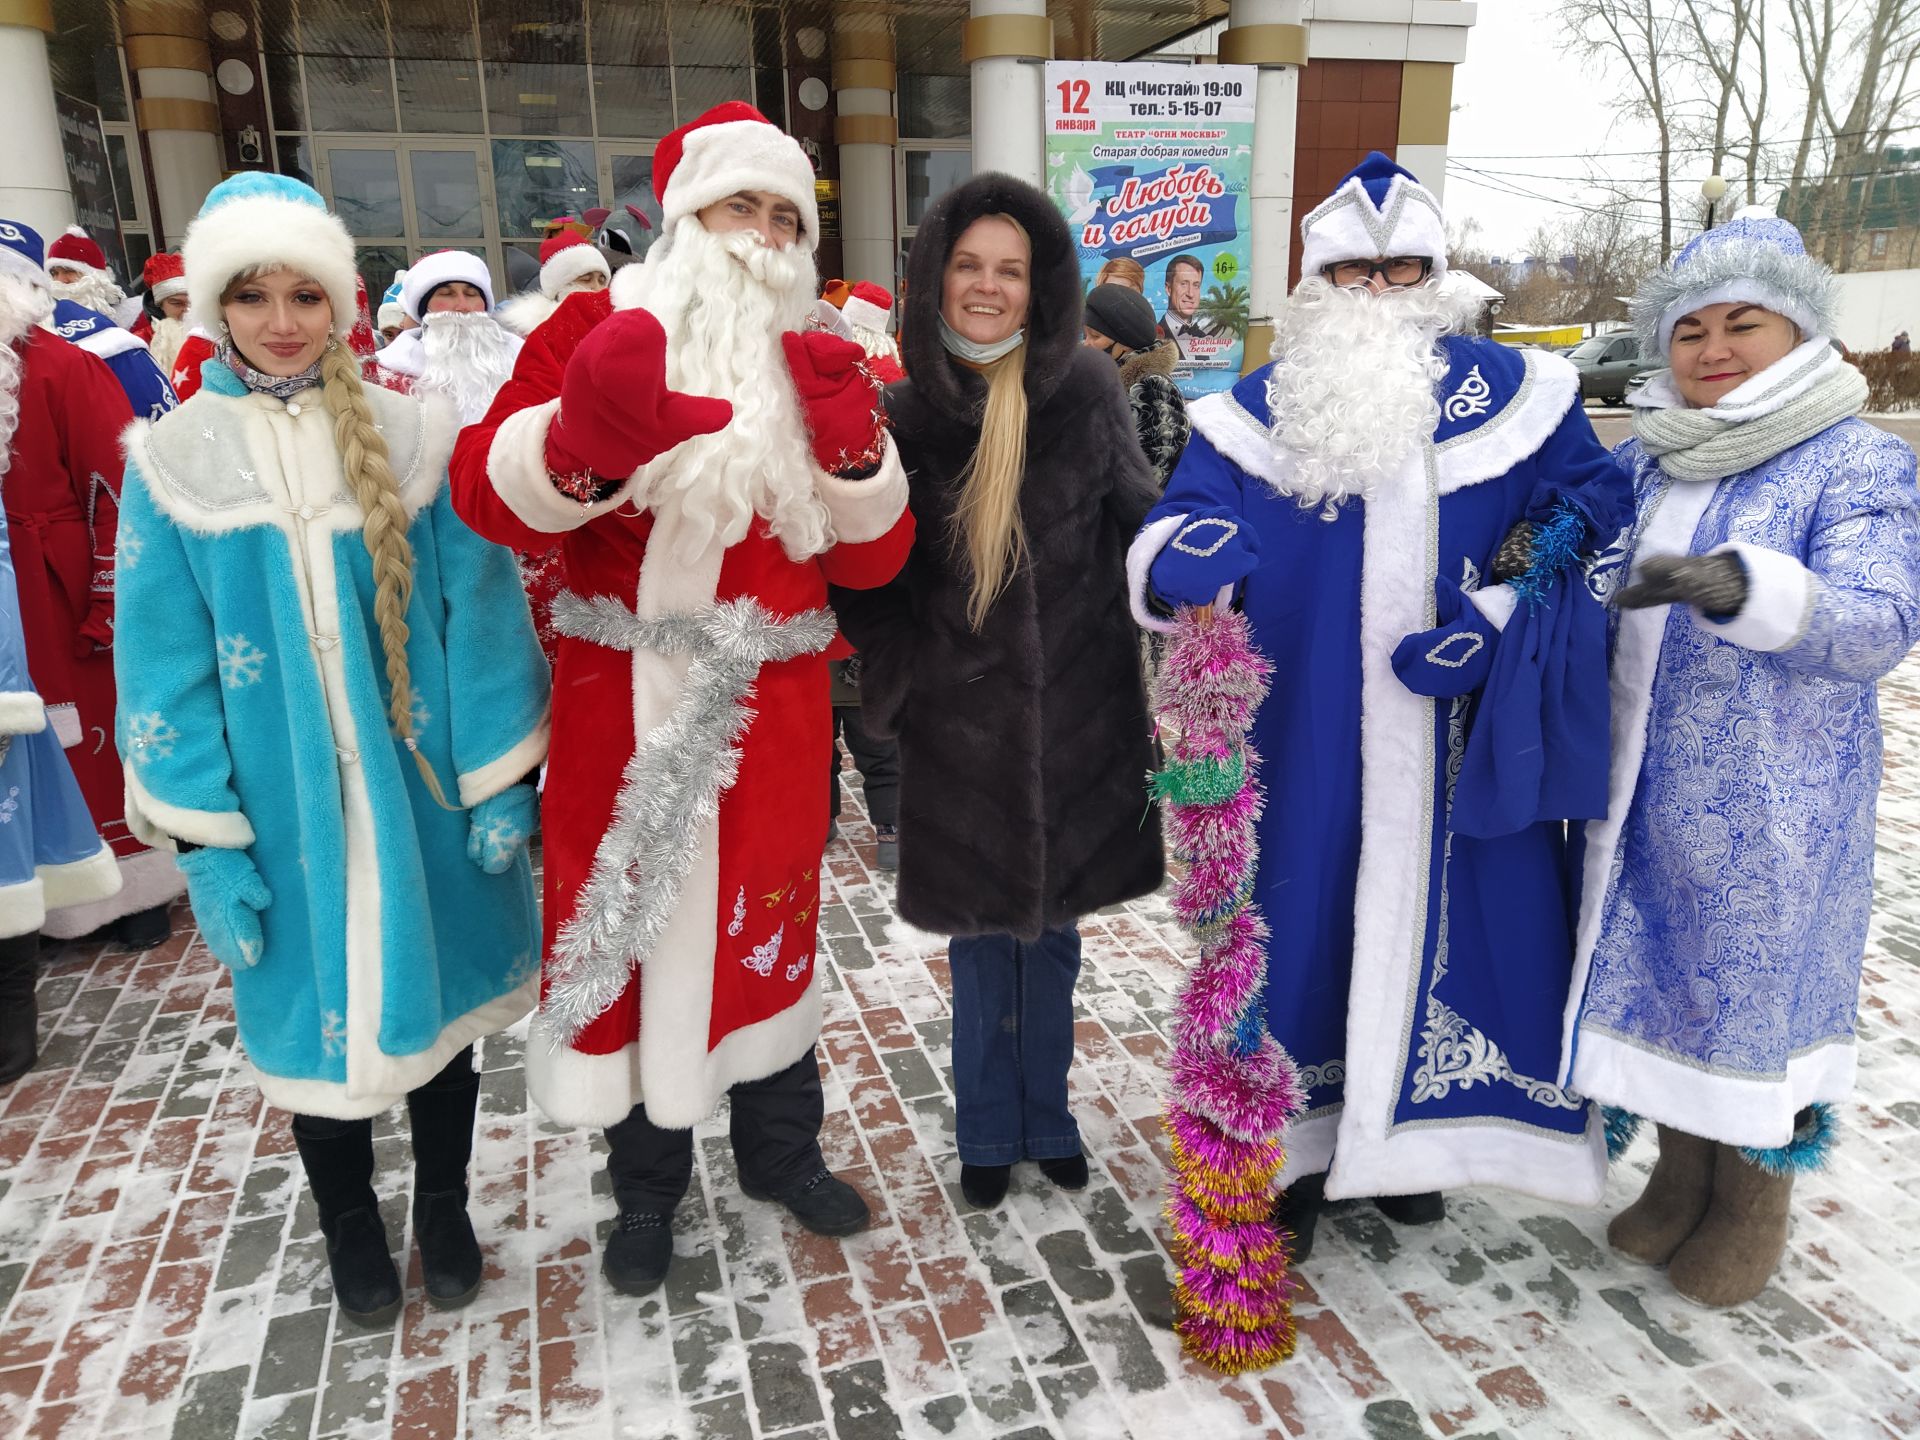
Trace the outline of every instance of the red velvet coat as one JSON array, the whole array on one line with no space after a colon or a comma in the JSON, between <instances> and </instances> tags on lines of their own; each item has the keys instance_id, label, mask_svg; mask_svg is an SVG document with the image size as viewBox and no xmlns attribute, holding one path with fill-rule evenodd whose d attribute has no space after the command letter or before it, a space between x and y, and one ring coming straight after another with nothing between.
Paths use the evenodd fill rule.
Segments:
<instances>
[{"instance_id":1,"label":"red velvet coat","mask_svg":"<svg viewBox=\"0 0 1920 1440\"><path fill-rule=\"evenodd\" d=\"M65 938L86 932L118 916L170 900L183 888L171 858L146 849L125 825L122 765L114 743L115 689L112 652L118 499L123 467L120 437L134 419L126 394L105 362L77 346L35 326L20 343L24 362L16 430L3 491L31 675L65 750L97 827L121 863L123 889L108 900L49 914L45 932ZM137 540L124 551L122 563L137 564Z\"/></svg>"},{"instance_id":2,"label":"red velvet coat","mask_svg":"<svg viewBox=\"0 0 1920 1440\"><path fill-rule=\"evenodd\" d=\"M806 1053L818 1036L820 1006L815 950L830 741L829 675L823 652L761 663L745 701L752 715L738 744L738 773L721 794L717 814L686 847L688 864L659 940L634 973L627 955L601 956L626 985L616 1001L562 1047L536 1036L527 1053L531 1093L546 1112L565 1123L610 1125L643 1099L654 1122L682 1128L707 1117L729 1085L775 1073ZM477 532L515 549L543 548L559 535L566 588L580 597L608 597L641 616L705 612L749 597L779 620L826 610L828 582L860 589L884 584L898 572L912 543L905 477L890 445L879 474L858 482L815 472L840 543L817 557L796 563L758 520L745 540L688 558L673 541L678 519L635 510L624 491L587 508L555 491L545 470L544 447L567 358L621 297L616 290L572 297L534 333L486 419L463 432L452 466L454 505ZM543 802L546 953L543 1006L554 1001L555 939L571 919L610 823L637 737L664 745L663 721L688 714L687 656L613 649L563 634L557 645L552 746Z\"/></svg>"}]
</instances>

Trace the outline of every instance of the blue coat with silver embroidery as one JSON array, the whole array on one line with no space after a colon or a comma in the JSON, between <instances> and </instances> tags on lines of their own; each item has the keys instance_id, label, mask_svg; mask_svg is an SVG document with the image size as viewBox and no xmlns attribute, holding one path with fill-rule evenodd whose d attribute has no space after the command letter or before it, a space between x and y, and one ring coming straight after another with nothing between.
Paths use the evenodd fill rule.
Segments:
<instances>
[{"instance_id":1,"label":"blue coat with silver embroidery","mask_svg":"<svg viewBox=\"0 0 1920 1440\"><path fill-rule=\"evenodd\" d=\"M1635 440L1615 453L1635 482L1639 512L1637 555L1737 550L1747 569L1750 596L1739 615L1718 624L1678 606L1622 613L1615 663L1615 791L1610 823L1588 826L1577 1008L1569 1014L1571 1079L1596 1097L1727 1144L1783 1145L1802 1105L1844 1099L1851 1087L1858 989L1872 901L1876 803L1883 751L1875 685L1920 639L1920 515L1913 450L1890 434L1856 419L1844 421L1753 469L1716 482L1670 482Z\"/></svg>"},{"instance_id":2,"label":"blue coat with silver embroidery","mask_svg":"<svg viewBox=\"0 0 1920 1440\"><path fill-rule=\"evenodd\" d=\"M246 393L226 366L208 363L201 391L159 423L132 429L120 521L119 740L127 771L129 821L141 835L246 849L272 893L259 963L232 976L238 1029L270 1102L299 1112L347 1116L373 1114L433 1075L461 1047L518 1019L533 1003L539 938L530 868L524 853L504 875L486 875L468 856L469 812L438 805L387 721L388 690L361 512L345 489L332 419L315 388L286 401ZM414 557L407 647L419 744L450 797L467 807L522 781L545 757L549 681L511 554L476 537L452 511L445 480L455 423L445 411L370 386L364 393L391 455Z\"/></svg>"},{"instance_id":3,"label":"blue coat with silver embroidery","mask_svg":"<svg viewBox=\"0 0 1920 1440\"><path fill-rule=\"evenodd\" d=\"M1597 1200L1604 1168L1590 1107L1557 1086L1558 1032L1573 956L1563 820L1603 813L1607 721L1604 601L1631 517L1630 490L1585 421L1571 367L1557 357L1450 337L1439 428L1395 476L1327 517L1287 493L1288 470L1268 439L1267 367L1191 407L1195 433L1135 548L1133 571L1196 509L1222 506L1259 533L1259 561L1241 601L1276 675L1252 730L1266 789L1254 898L1272 929L1266 1002L1268 1026L1301 1068L1309 1104L1288 1129L1288 1177L1328 1169L1330 1195L1395 1194L1490 1182L1576 1203ZM1501 540L1524 517L1552 536L1523 599L1486 579ZM1512 607L1503 630L1480 618L1474 595L1494 615Z\"/></svg>"}]
</instances>

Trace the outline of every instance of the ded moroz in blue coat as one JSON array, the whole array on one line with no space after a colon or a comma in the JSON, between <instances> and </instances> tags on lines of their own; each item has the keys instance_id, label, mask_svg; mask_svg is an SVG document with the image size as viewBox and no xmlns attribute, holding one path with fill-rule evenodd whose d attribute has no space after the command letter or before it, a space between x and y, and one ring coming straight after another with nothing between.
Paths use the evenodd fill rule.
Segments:
<instances>
[{"instance_id":1,"label":"ded moroz in blue coat","mask_svg":"<svg viewBox=\"0 0 1920 1440\"><path fill-rule=\"evenodd\" d=\"M1573 955L1564 819L1604 814L1606 747L1606 601L1631 517L1631 491L1587 425L1572 368L1557 357L1449 335L1438 428L1369 499L1350 498L1328 519L1287 492L1287 464L1268 436L1267 366L1190 408L1194 435L1129 555L1137 597L1153 558L1194 510L1223 506L1258 533L1260 555L1242 603L1275 676L1252 733L1268 798L1260 825L1255 898L1271 928L1267 1022L1302 1071L1308 1105L1288 1127L1286 1180L1327 1170L1329 1197L1375 1196L1490 1183L1574 1204L1600 1199L1605 1149L1596 1108L1558 1086L1559 1031ZM1486 581L1497 547L1518 519L1546 524L1561 515L1577 543L1531 601ZM1471 640L1418 646L1401 665L1429 694L1417 693L1395 673L1395 649L1436 625L1436 580L1455 583L1494 626L1483 678L1454 695Z\"/></svg>"},{"instance_id":2,"label":"ded moroz in blue coat","mask_svg":"<svg viewBox=\"0 0 1920 1440\"><path fill-rule=\"evenodd\" d=\"M70 300L59 300L48 323L52 332L102 359L124 391L136 417L155 420L174 409L178 402L167 377L152 357L145 342L104 315Z\"/></svg>"},{"instance_id":3,"label":"ded moroz in blue coat","mask_svg":"<svg viewBox=\"0 0 1920 1440\"><path fill-rule=\"evenodd\" d=\"M387 721L387 692L362 513L345 488L332 417L313 388L284 401L245 390L224 365L208 361L199 393L160 422L131 427L120 526L119 726L131 825L148 842L245 847L274 898L262 915L263 958L232 976L238 1029L268 1102L295 1112L356 1119L380 1111L432 1076L467 1043L512 1024L534 1004L540 941L530 869L524 852L504 874L489 876L467 857L469 813L438 806ZM414 553L414 587L406 614L418 741L452 798L469 807L521 781L546 755L549 682L510 552L479 539L452 511L445 478L456 426L445 407L365 388L390 452Z\"/></svg>"}]
</instances>

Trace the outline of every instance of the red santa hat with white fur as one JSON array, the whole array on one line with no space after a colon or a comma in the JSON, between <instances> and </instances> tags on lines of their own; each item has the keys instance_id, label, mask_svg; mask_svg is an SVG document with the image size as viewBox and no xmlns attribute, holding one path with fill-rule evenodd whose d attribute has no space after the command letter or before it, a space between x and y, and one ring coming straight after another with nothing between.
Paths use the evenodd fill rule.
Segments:
<instances>
[{"instance_id":1,"label":"red santa hat with white fur","mask_svg":"<svg viewBox=\"0 0 1920 1440\"><path fill-rule=\"evenodd\" d=\"M652 171L653 185L663 213L662 235L654 249L670 245L678 220L743 190L770 193L792 202L800 212L801 230L799 246L811 253L820 240L814 167L798 143L751 105L728 100L667 135L655 149Z\"/></svg>"},{"instance_id":2,"label":"red santa hat with white fur","mask_svg":"<svg viewBox=\"0 0 1920 1440\"><path fill-rule=\"evenodd\" d=\"M55 265L83 271L118 285L118 281L111 271L102 249L80 226L70 226L48 248L46 262L49 272Z\"/></svg>"},{"instance_id":3,"label":"red santa hat with white fur","mask_svg":"<svg viewBox=\"0 0 1920 1440\"><path fill-rule=\"evenodd\" d=\"M894 297L883 287L872 282L863 281L854 284L840 308L856 342L860 344L870 358L899 366L899 354L895 341L888 332ZM899 375L882 376L882 379L899 379Z\"/></svg>"},{"instance_id":4,"label":"red santa hat with white fur","mask_svg":"<svg viewBox=\"0 0 1920 1440\"><path fill-rule=\"evenodd\" d=\"M175 295L186 295L187 285L182 257L176 253L160 252L149 257L143 269L143 278L149 298L156 306Z\"/></svg>"},{"instance_id":5,"label":"red santa hat with white fur","mask_svg":"<svg viewBox=\"0 0 1920 1440\"><path fill-rule=\"evenodd\" d=\"M557 301L562 298L567 286L583 276L596 272L611 279L611 267L599 249L575 231L561 230L546 240L540 248L539 290L548 298Z\"/></svg>"}]
</instances>

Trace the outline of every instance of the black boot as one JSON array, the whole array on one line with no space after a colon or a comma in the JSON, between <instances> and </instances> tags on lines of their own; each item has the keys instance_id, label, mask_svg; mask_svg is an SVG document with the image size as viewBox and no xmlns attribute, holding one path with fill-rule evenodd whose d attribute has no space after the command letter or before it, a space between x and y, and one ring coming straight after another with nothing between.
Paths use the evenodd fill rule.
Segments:
<instances>
[{"instance_id":1,"label":"black boot","mask_svg":"<svg viewBox=\"0 0 1920 1440\"><path fill-rule=\"evenodd\" d=\"M648 1211L623 1210L607 1241L603 1255L602 1273L614 1289L628 1296L643 1296L658 1288L665 1278L673 1256L671 1215Z\"/></svg>"},{"instance_id":2,"label":"black boot","mask_svg":"<svg viewBox=\"0 0 1920 1440\"><path fill-rule=\"evenodd\" d=\"M164 943L172 933L169 906L165 903L122 916L112 924L111 931L115 943L129 950L144 951Z\"/></svg>"},{"instance_id":3,"label":"black boot","mask_svg":"<svg viewBox=\"0 0 1920 1440\"><path fill-rule=\"evenodd\" d=\"M291 1129L317 1205L336 1301L347 1319L366 1326L389 1325L399 1313L403 1294L371 1183L374 1163L370 1120L345 1121L296 1114Z\"/></svg>"},{"instance_id":4,"label":"black boot","mask_svg":"<svg viewBox=\"0 0 1920 1440\"><path fill-rule=\"evenodd\" d=\"M831 1237L847 1236L866 1229L871 1219L869 1207L860 1193L823 1166L807 1179L775 1192L760 1191L742 1182L742 1190L749 1198L777 1203L783 1206L810 1232Z\"/></svg>"},{"instance_id":5,"label":"black boot","mask_svg":"<svg viewBox=\"0 0 1920 1440\"><path fill-rule=\"evenodd\" d=\"M1069 1191L1080 1191L1085 1189L1090 1179L1090 1171L1084 1152L1067 1157L1044 1159L1037 1162L1042 1173L1058 1188Z\"/></svg>"},{"instance_id":6,"label":"black boot","mask_svg":"<svg viewBox=\"0 0 1920 1440\"><path fill-rule=\"evenodd\" d=\"M0 940L0 1085L11 1083L31 1069L37 1058L36 956L40 945L37 931Z\"/></svg>"},{"instance_id":7,"label":"black boot","mask_svg":"<svg viewBox=\"0 0 1920 1440\"><path fill-rule=\"evenodd\" d=\"M1273 1224L1290 1236L1289 1255L1292 1265L1302 1265L1311 1255L1318 1223L1325 1201L1326 1173L1322 1172L1300 1178L1276 1196L1270 1217Z\"/></svg>"},{"instance_id":8,"label":"black boot","mask_svg":"<svg viewBox=\"0 0 1920 1440\"><path fill-rule=\"evenodd\" d=\"M1012 1165L974 1165L963 1163L961 1167L960 1182L963 1195L969 1204L978 1209L990 1209L998 1206L1004 1199L1009 1187Z\"/></svg>"},{"instance_id":9,"label":"black boot","mask_svg":"<svg viewBox=\"0 0 1920 1440\"><path fill-rule=\"evenodd\" d=\"M485 1262L466 1209L469 1193L467 1181L480 1079L473 1070L471 1048L464 1050L434 1078L407 1096L415 1161L415 1192L412 1204L415 1243L421 1254L424 1283L430 1303L445 1310L469 1304L479 1289Z\"/></svg>"},{"instance_id":10,"label":"black boot","mask_svg":"<svg viewBox=\"0 0 1920 1440\"><path fill-rule=\"evenodd\" d=\"M1418 1226L1437 1223L1445 1218L1445 1204L1442 1192L1424 1192L1415 1194L1376 1197L1374 1203L1381 1213L1397 1224Z\"/></svg>"}]
</instances>

